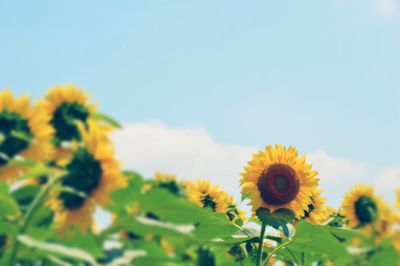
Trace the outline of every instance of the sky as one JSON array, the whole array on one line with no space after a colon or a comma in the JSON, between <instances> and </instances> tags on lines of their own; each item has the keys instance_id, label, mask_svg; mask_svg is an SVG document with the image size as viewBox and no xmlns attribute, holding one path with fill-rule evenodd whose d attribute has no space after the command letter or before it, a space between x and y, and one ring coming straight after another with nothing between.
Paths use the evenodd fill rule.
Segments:
<instances>
[{"instance_id":1,"label":"sky","mask_svg":"<svg viewBox=\"0 0 400 266\"><path fill-rule=\"evenodd\" d=\"M0 88L10 88L17 94L29 93L35 98L41 97L47 89L56 84L74 83L92 94L93 101L98 102L100 111L115 118L125 125L124 130L114 134L118 156L125 166L149 175L158 170L173 172L185 178L195 179L200 177L212 180L238 197L238 174L253 152L270 144L279 143L298 147L300 154L307 154L319 174L329 202L337 206L342 194L352 185L363 182L375 185L381 193L392 197L393 187L400 186L400 104L400 0L260 1L180 1L176 0L140 1L22 1L0 0Z\"/></svg>"}]
</instances>

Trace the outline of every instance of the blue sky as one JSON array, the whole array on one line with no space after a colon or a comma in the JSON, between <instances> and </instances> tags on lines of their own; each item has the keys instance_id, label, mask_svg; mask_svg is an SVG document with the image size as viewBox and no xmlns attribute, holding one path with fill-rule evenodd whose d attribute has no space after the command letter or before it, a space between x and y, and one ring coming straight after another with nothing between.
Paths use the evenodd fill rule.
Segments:
<instances>
[{"instance_id":1,"label":"blue sky","mask_svg":"<svg viewBox=\"0 0 400 266\"><path fill-rule=\"evenodd\" d=\"M304 152L323 150L333 155L379 167L387 167L400 164L400 87L400 20L397 0L267 1L32 1L0 1L0 87L10 88L19 93L27 92L39 98L51 84L75 83L91 92L95 100L101 104L101 110L126 123L158 121L171 127L203 127L217 143L261 147L270 143L294 144Z\"/></svg>"}]
</instances>

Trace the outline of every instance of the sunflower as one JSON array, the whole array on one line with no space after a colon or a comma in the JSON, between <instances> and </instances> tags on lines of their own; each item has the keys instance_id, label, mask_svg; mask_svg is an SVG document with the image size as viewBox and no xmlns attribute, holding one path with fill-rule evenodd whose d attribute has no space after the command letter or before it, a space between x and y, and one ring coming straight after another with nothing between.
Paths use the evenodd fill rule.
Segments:
<instances>
[{"instance_id":1,"label":"sunflower","mask_svg":"<svg viewBox=\"0 0 400 266\"><path fill-rule=\"evenodd\" d=\"M66 166L66 172L61 181L62 186L71 188L80 193L74 193L64 190L54 192L49 203L56 213L56 226L62 234L72 225L77 225L84 233L93 223L93 219L92 215L97 204L104 207L110 202L110 195L113 191L126 185L126 181L121 173L119 164L114 158L114 152L110 142L104 136L104 132L99 129L96 124L89 122L88 131L81 129L81 134L83 143L73 151L72 157L70 161Z\"/></svg>"},{"instance_id":2,"label":"sunflower","mask_svg":"<svg viewBox=\"0 0 400 266\"><path fill-rule=\"evenodd\" d=\"M64 141L80 140L81 136L80 131L76 123L78 121L86 125L91 115L96 112L96 105L88 103L89 97L83 90L73 85L65 85L63 86L55 86L49 90L45 98L44 103L48 112L52 116L51 123L55 129L55 143L59 144Z\"/></svg>"},{"instance_id":3,"label":"sunflower","mask_svg":"<svg viewBox=\"0 0 400 266\"><path fill-rule=\"evenodd\" d=\"M392 209L382 200L380 200L379 203L379 211L375 225L375 226L374 230L376 231L377 238L379 242L380 241L389 236L393 234L393 228L396 219Z\"/></svg>"},{"instance_id":4,"label":"sunflower","mask_svg":"<svg viewBox=\"0 0 400 266\"><path fill-rule=\"evenodd\" d=\"M325 205L325 203L326 199L321 197L320 195L321 191L316 192L311 198L312 202L313 203L308 206L309 210L304 212L304 220L305 220L310 223L316 224L320 224L324 222L334 213L334 209L330 207Z\"/></svg>"},{"instance_id":5,"label":"sunflower","mask_svg":"<svg viewBox=\"0 0 400 266\"><path fill-rule=\"evenodd\" d=\"M0 179L12 180L28 168L9 163L10 160L20 157L36 162L42 162L50 159L53 154L53 149L51 143L54 131L48 123L50 118L41 106L32 107L29 99L26 95L19 98L14 98L13 94L9 90L0 92Z\"/></svg>"},{"instance_id":6,"label":"sunflower","mask_svg":"<svg viewBox=\"0 0 400 266\"><path fill-rule=\"evenodd\" d=\"M186 191L188 200L194 203L203 208L211 208L215 212L222 213L226 213L228 209L227 195L226 192L220 190L217 185L213 186L212 187L211 182L203 180L198 180L194 183L185 182Z\"/></svg>"},{"instance_id":7,"label":"sunflower","mask_svg":"<svg viewBox=\"0 0 400 266\"><path fill-rule=\"evenodd\" d=\"M154 180L149 181L143 185L143 192L146 192L152 189L157 188L162 188L167 190L173 194L179 197L186 198L186 194L185 190L184 185L182 182L178 182L175 174L171 174L160 172L156 172L154 176Z\"/></svg>"},{"instance_id":8,"label":"sunflower","mask_svg":"<svg viewBox=\"0 0 400 266\"><path fill-rule=\"evenodd\" d=\"M167 182L176 181L176 175L174 174L169 174L160 172L156 172L155 175L155 179L160 182L167 183Z\"/></svg>"},{"instance_id":9,"label":"sunflower","mask_svg":"<svg viewBox=\"0 0 400 266\"><path fill-rule=\"evenodd\" d=\"M239 209L236 202L233 198L233 196L229 196L231 197L227 197L228 211L227 209L226 215L231 222L235 224L242 225L246 220L246 214L243 210Z\"/></svg>"},{"instance_id":10,"label":"sunflower","mask_svg":"<svg viewBox=\"0 0 400 266\"><path fill-rule=\"evenodd\" d=\"M373 223L366 226L362 229L362 232L368 235L374 235L376 240L376 241L380 242L384 239L392 235L394 226L396 222L396 215L388 204L381 198L376 198L377 202L378 208L376 219Z\"/></svg>"},{"instance_id":11,"label":"sunflower","mask_svg":"<svg viewBox=\"0 0 400 266\"><path fill-rule=\"evenodd\" d=\"M281 145L275 145L275 147L267 146L265 150L254 154L252 159L247 165L240 181L242 186L240 191L250 199L250 203L254 212L259 208L266 208L273 212L278 209L283 208L292 210L296 218L300 219L304 212L308 210L308 206L313 203L310 197L315 191L317 187L319 179L316 177L318 173L311 170L311 165L306 163L306 156L298 157L297 149L291 146L287 148Z\"/></svg>"},{"instance_id":12,"label":"sunflower","mask_svg":"<svg viewBox=\"0 0 400 266\"><path fill-rule=\"evenodd\" d=\"M341 209L341 213L345 218L350 228L362 227L366 225L371 224L376 220L378 212L378 200L375 195L372 187L361 185L359 185L352 188L344 197Z\"/></svg>"}]
</instances>

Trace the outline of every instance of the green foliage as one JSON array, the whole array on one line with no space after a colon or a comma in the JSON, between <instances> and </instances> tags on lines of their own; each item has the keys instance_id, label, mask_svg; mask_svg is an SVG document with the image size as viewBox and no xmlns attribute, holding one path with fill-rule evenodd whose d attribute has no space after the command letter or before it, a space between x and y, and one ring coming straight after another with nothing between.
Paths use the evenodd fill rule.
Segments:
<instances>
[{"instance_id":1,"label":"green foliage","mask_svg":"<svg viewBox=\"0 0 400 266\"><path fill-rule=\"evenodd\" d=\"M91 113L89 109L77 102L60 104L50 121L48 132L55 130L56 136L49 139L47 144L55 144L56 156L41 160L23 158L22 151L31 145L37 136L31 132L28 121L1 109L3 116L0 131L0 181L0 217L0 265L21 266L76 265L80 266L95 265L113 266L120 265L155 266L236 266L265 265L274 261L280 261L290 265L326 265L330 262L342 266L359 265L398 265L400 256L392 242L394 236L389 233L380 235L375 231L378 226L385 228L386 224L376 224L380 209L371 198L361 198L356 204L356 214L363 222L360 227L375 221L370 234L346 228L346 220L337 212L321 225L311 224L301 219L296 219L292 210L281 208L273 212L262 207L247 221L241 217L239 206L224 192L212 187L213 193L205 193L193 200L196 192L188 189L188 184L161 175L154 178L145 178L132 170L120 171L118 162L112 158L111 143L108 134L111 129L122 128L117 121L102 113ZM98 228L82 229L82 224L91 224L95 210L103 207L101 217L110 217L108 223ZM101 125L89 145L83 139L92 121ZM4 166L19 168L13 182L2 179ZM122 175L127 184L123 188L115 189L113 182ZM67 228L58 228L58 222L62 217L67 224ZM241 194L241 200L248 200L252 195L247 192ZM106 178L111 186L97 189ZM216 193L226 206L219 208ZM77 215L87 207L89 215ZM315 210L313 205L309 205L308 215Z\"/></svg>"},{"instance_id":2,"label":"green foliage","mask_svg":"<svg viewBox=\"0 0 400 266\"><path fill-rule=\"evenodd\" d=\"M264 223L271 226L276 229L282 228L282 229L286 236L289 236L289 230L287 226L287 224L293 223L295 216L293 212L291 210L287 209L279 209L272 213L267 209L263 208L259 208L256 212L257 217Z\"/></svg>"}]
</instances>

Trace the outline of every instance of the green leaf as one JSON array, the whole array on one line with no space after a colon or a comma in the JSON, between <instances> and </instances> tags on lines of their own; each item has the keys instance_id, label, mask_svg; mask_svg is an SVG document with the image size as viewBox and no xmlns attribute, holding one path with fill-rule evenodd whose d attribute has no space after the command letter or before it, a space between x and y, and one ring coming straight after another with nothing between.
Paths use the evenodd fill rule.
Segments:
<instances>
[{"instance_id":1,"label":"green leaf","mask_svg":"<svg viewBox=\"0 0 400 266\"><path fill-rule=\"evenodd\" d=\"M382 244L380 249L374 254L370 260L370 265L375 266L385 265L386 266L396 266L400 260L398 254L388 239L387 241L386 241Z\"/></svg>"},{"instance_id":2,"label":"green leaf","mask_svg":"<svg viewBox=\"0 0 400 266\"><path fill-rule=\"evenodd\" d=\"M232 243L237 242L242 242L248 239L246 238L235 239L233 236L239 229L235 226L228 220L224 214L220 213L212 213L210 209L206 211L210 211L210 217L207 219L205 219L199 223L195 231L195 235L197 240L204 240L204 241L216 239L217 238L226 242Z\"/></svg>"},{"instance_id":3,"label":"green leaf","mask_svg":"<svg viewBox=\"0 0 400 266\"><path fill-rule=\"evenodd\" d=\"M29 178L37 178L43 176L47 176L51 174L51 170L49 167L42 163L37 163L29 160L23 159L12 159L7 162L8 165L16 166L20 166L29 168L27 172L25 172L21 177L20 175L19 180L21 180Z\"/></svg>"},{"instance_id":4,"label":"green leaf","mask_svg":"<svg viewBox=\"0 0 400 266\"><path fill-rule=\"evenodd\" d=\"M20 216L20 212L18 203L15 200L11 195L5 193L1 193L0 196L0 217L15 217Z\"/></svg>"},{"instance_id":5,"label":"green leaf","mask_svg":"<svg viewBox=\"0 0 400 266\"><path fill-rule=\"evenodd\" d=\"M13 197L15 198L20 205L29 205L32 201L36 195L40 190L41 189L37 186L28 185L24 186L23 186L12 192Z\"/></svg>"},{"instance_id":6,"label":"green leaf","mask_svg":"<svg viewBox=\"0 0 400 266\"><path fill-rule=\"evenodd\" d=\"M4 142L5 138L5 135L4 134L0 132L0 144Z\"/></svg>"},{"instance_id":7,"label":"green leaf","mask_svg":"<svg viewBox=\"0 0 400 266\"><path fill-rule=\"evenodd\" d=\"M346 240L350 240L353 238L361 238L361 239L365 238L365 235L353 230L346 229L342 228L335 227L327 225L320 225L318 226L332 234L335 238L341 242L348 241Z\"/></svg>"},{"instance_id":8,"label":"green leaf","mask_svg":"<svg viewBox=\"0 0 400 266\"><path fill-rule=\"evenodd\" d=\"M18 230L18 225L15 223L11 223L3 221L0 221L0 234L4 234L13 236L17 234Z\"/></svg>"},{"instance_id":9,"label":"green leaf","mask_svg":"<svg viewBox=\"0 0 400 266\"><path fill-rule=\"evenodd\" d=\"M248 198L250 197L250 192L245 192L241 194L241 201L243 201Z\"/></svg>"},{"instance_id":10,"label":"green leaf","mask_svg":"<svg viewBox=\"0 0 400 266\"><path fill-rule=\"evenodd\" d=\"M12 159L7 162L8 165L17 166L32 167L33 167L38 163L29 160L23 159Z\"/></svg>"},{"instance_id":11,"label":"green leaf","mask_svg":"<svg viewBox=\"0 0 400 266\"><path fill-rule=\"evenodd\" d=\"M61 245L60 244L43 242L42 241L38 241L26 235L19 235L18 239L22 244L36 251L45 252L43 253L47 256L50 254L64 258L69 258L74 259L79 261L83 261L91 265L97 265L96 260L87 252L77 248L72 248Z\"/></svg>"},{"instance_id":12,"label":"green leaf","mask_svg":"<svg viewBox=\"0 0 400 266\"><path fill-rule=\"evenodd\" d=\"M293 212L291 210L282 208L275 211L275 212L271 213L268 209L264 208L259 208L256 212L257 217L264 223L278 230L281 226L286 236L289 236L289 230L286 224L293 223L295 216Z\"/></svg>"},{"instance_id":13,"label":"green leaf","mask_svg":"<svg viewBox=\"0 0 400 266\"><path fill-rule=\"evenodd\" d=\"M88 253L92 256L97 258L104 257L103 249L102 248L102 244L92 233L82 234L80 233L80 229L77 228L77 227L73 227L68 233L74 237L67 237L59 239L58 242L67 246L78 248Z\"/></svg>"},{"instance_id":14,"label":"green leaf","mask_svg":"<svg viewBox=\"0 0 400 266\"><path fill-rule=\"evenodd\" d=\"M155 216L160 220L166 222L170 222L176 224L196 224L195 236L198 241L209 241L215 238L228 239L232 240L232 235L241 229L231 223L224 214L218 213L214 213L210 208L202 208L179 197L162 188L157 188L150 191L141 197L140 205L142 213L150 213Z\"/></svg>"},{"instance_id":15,"label":"green leaf","mask_svg":"<svg viewBox=\"0 0 400 266\"><path fill-rule=\"evenodd\" d=\"M136 176L134 177L130 176L133 178L129 178L127 187L114 191L111 195L111 199L112 201L108 208L110 210L116 213L126 211L127 208L132 207L134 203L138 200L141 195L142 185L143 187L143 182L144 182L140 176L140 178Z\"/></svg>"},{"instance_id":16,"label":"green leaf","mask_svg":"<svg viewBox=\"0 0 400 266\"><path fill-rule=\"evenodd\" d=\"M114 127L115 128L122 128L121 124L119 123L114 119L102 113L95 113L97 114L93 114L93 118L100 121L104 122Z\"/></svg>"},{"instance_id":17,"label":"green leaf","mask_svg":"<svg viewBox=\"0 0 400 266\"><path fill-rule=\"evenodd\" d=\"M302 220L296 227L296 233L293 241L288 247L293 250L299 252L304 252L314 254L324 255L328 257L332 258L336 256L340 256L344 257L348 254L346 250L345 245L341 244L339 240L321 226L310 224Z\"/></svg>"},{"instance_id":18,"label":"green leaf","mask_svg":"<svg viewBox=\"0 0 400 266\"><path fill-rule=\"evenodd\" d=\"M7 194L8 196L9 192L9 187L8 183L7 183L4 181L0 181L0 194Z\"/></svg>"},{"instance_id":19,"label":"green leaf","mask_svg":"<svg viewBox=\"0 0 400 266\"><path fill-rule=\"evenodd\" d=\"M138 179L143 180L143 178L138 172L129 170L126 170L122 171L122 174L128 178L129 179Z\"/></svg>"},{"instance_id":20,"label":"green leaf","mask_svg":"<svg viewBox=\"0 0 400 266\"><path fill-rule=\"evenodd\" d=\"M10 135L13 137L18 139L21 140L25 141L29 143L32 138L33 137L29 134L23 131L13 130L12 130Z\"/></svg>"},{"instance_id":21,"label":"green leaf","mask_svg":"<svg viewBox=\"0 0 400 266\"><path fill-rule=\"evenodd\" d=\"M128 232L133 233L143 238L149 235L172 236L187 237L185 238L193 237L194 225L182 225L159 221L151 219L144 217L123 217L116 220L113 226L119 230L127 231Z\"/></svg>"},{"instance_id":22,"label":"green leaf","mask_svg":"<svg viewBox=\"0 0 400 266\"><path fill-rule=\"evenodd\" d=\"M201 208L196 205L185 200L177 197L168 191L160 188L151 190L142 196L140 204L141 204L141 210L144 212L149 212L154 214L162 220L180 224L184 224L195 223L202 221L210 217L209 213L204 209Z\"/></svg>"}]
</instances>

